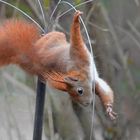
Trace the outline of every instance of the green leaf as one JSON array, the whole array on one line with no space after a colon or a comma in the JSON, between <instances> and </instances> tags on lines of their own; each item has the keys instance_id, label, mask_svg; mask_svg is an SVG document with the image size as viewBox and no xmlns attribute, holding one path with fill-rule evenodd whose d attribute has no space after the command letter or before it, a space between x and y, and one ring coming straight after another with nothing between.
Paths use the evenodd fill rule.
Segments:
<instances>
[{"instance_id":1,"label":"green leaf","mask_svg":"<svg viewBox=\"0 0 140 140\"><path fill-rule=\"evenodd\" d=\"M50 4L50 0L43 0L43 3L46 10L48 8Z\"/></svg>"},{"instance_id":2,"label":"green leaf","mask_svg":"<svg viewBox=\"0 0 140 140\"><path fill-rule=\"evenodd\" d=\"M82 3L81 2L81 0L75 0L75 5Z\"/></svg>"}]
</instances>

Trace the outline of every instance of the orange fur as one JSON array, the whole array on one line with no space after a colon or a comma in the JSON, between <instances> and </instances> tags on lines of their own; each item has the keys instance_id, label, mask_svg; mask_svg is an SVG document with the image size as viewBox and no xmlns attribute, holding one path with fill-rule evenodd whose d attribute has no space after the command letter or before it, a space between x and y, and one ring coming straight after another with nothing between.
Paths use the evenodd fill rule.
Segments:
<instances>
[{"instance_id":1,"label":"orange fur","mask_svg":"<svg viewBox=\"0 0 140 140\"><path fill-rule=\"evenodd\" d=\"M79 12L75 13L71 29L71 41L70 39L72 48L71 50L71 54L74 54L72 55L77 57L78 56L82 58L82 61L86 63L87 64L89 64L88 54L84 52L86 51L85 49L85 45L83 39L81 35L79 20L79 16L83 13L82 12Z\"/></svg>"},{"instance_id":2,"label":"orange fur","mask_svg":"<svg viewBox=\"0 0 140 140\"><path fill-rule=\"evenodd\" d=\"M33 46L35 42L36 41L41 37L37 28L34 24L29 23L25 21L19 20L9 20L5 22L4 22L2 26L0 28L0 66L8 64L17 64L21 66L23 68L27 70L31 68L29 67L32 67L31 60L35 58L33 50ZM34 69L33 72L31 69L31 73L34 73Z\"/></svg>"},{"instance_id":3,"label":"orange fur","mask_svg":"<svg viewBox=\"0 0 140 140\"><path fill-rule=\"evenodd\" d=\"M71 28L71 32L70 45L66 40L66 38L64 34L60 32L51 32L41 37L37 27L33 24L20 20L9 20L3 23L3 24L0 28L0 66L11 64L17 64L26 71L32 74L36 74L42 78L42 80L46 81L50 84L55 88L63 91L67 91L73 99L81 104L86 105L91 103L92 97L92 82L96 82L96 91L104 105L110 102L113 103L113 97L111 92L105 96L104 92L102 89L102 85L96 81L92 81L90 70L90 66L91 62L88 51L85 46L80 30L79 16L81 15L81 12L77 11L74 16L73 22ZM79 97L77 89L81 86L84 90L84 94Z\"/></svg>"}]
</instances>

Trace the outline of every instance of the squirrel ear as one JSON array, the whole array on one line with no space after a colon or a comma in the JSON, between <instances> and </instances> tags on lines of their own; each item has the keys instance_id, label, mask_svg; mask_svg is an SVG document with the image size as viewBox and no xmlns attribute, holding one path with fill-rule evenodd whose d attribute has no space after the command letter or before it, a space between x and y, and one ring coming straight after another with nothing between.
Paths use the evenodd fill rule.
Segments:
<instances>
[{"instance_id":1,"label":"squirrel ear","mask_svg":"<svg viewBox=\"0 0 140 140\"><path fill-rule=\"evenodd\" d=\"M72 84L78 81L79 81L79 79L75 77L69 76L65 76L64 79L65 82L69 84Z\"/></svg>"},{"instance_id":2,"label":"squirrel ear","mask_svg":"<svg viewBox=\"0 0 140 140\"><path fill-rule=\"evenodd\" d=\"M85 44L81 33L80 26L80 15L83 13L79 11L76 11L74 15L72 24L71 29L70 37L70 41L71 49L70 47L71 55L75 55L78 59L81 59L85 62L89 62L89 54L87 53ZM76 56L75 53L75 52L77 52Z\"/></svg>"},{"instance_id":3,"label":"squirrel ear","mask_svg":"<svg viewBox=\"0 0 140 140\"><path fill-rule=\"evenodd\" d=\"M81 45L82 47L84 43L81 33L80 28L80 15L83 13L79 11L76 11L74 15L72 24L71 29L71 38L70 36L71 40L71 46L78 49L81 49Z\"/></svg>"}]
</instances>

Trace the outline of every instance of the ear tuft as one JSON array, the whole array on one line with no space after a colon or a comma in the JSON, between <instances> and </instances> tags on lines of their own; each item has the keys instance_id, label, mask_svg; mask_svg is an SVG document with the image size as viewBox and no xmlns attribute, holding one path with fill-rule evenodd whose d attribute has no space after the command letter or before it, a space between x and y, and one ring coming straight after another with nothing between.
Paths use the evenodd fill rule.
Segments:
<instances>
[{"instance_id":1,"label":"ear tuft","mask_svg":"<svg viewBox=\"0 0 140 140\"><path fill-rule=\"evenodd\" d=\"M84 13L82 12L78 10L77 10L74 15L74 22L79 22L79 17Z\"/></svg>"}]
</instances>

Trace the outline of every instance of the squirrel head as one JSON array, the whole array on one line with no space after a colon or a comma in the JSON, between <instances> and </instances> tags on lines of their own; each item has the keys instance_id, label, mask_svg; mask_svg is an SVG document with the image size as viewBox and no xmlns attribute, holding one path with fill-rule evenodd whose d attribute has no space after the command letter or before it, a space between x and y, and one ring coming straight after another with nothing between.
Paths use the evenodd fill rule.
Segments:
<instances>
[{"instance_id":1,"label":"squirrel head","mask_svg":"<svg viewBox=\"0 0 140 140\"><path fill-rule=\"evenodd\" d=\"M91 78L87 72L87 71L82 72L84 71L79 70L78 72L76 71L75 73L74 71L69 74L69 75L64 77L65 82L67 85L67 90L69 94L73 100L74 101L84 106L86 106L90 104L91 104L93 98L92 89L92 83Z\"/></svg>"}]
</instances>

